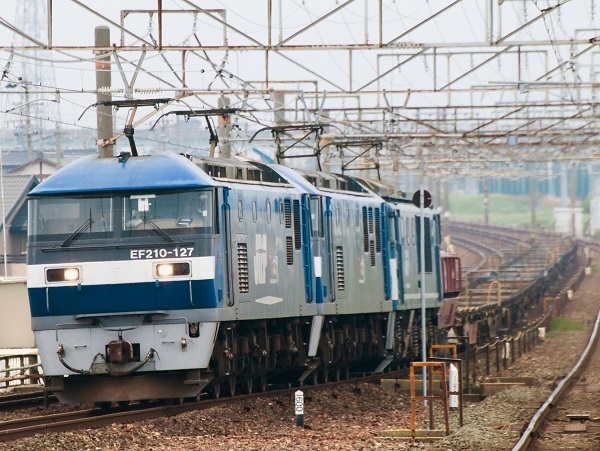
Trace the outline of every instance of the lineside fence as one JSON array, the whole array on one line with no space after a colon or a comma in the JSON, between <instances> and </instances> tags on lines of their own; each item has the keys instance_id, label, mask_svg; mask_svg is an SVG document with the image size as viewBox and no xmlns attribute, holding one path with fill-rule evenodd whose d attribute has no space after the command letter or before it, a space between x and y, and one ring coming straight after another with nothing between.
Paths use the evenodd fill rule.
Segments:
<instances>
[{"instance_id":1,"label":"lineside fence","mask_svg":"<svg viewBox=\"0 0 600 451\"><path fill-rule=\"evenodd\" d=\"M14 387L31 386L38 386L43 385L43 376L38 354L28 354L26 355L6 356L0 357L0 390L9 389Z\"/></svg>"},{"instance_id":2,"label":"lineside fence","mask_svg":"<svg viewBox=\"0 0 600 451\"><path fill-rule=\"evenodd\" d=\"M505 369L523 355L533 350L540 342L541 328L547 329L552 319L562 314L563 308L572 298L573 293L578 288L585 276L589 259L584 263L564 286L555 298L544 298L544 315L514 335L504 337L482 346L470 345L470 349L462 356L465 360L464 370L466 374L463 375L466 389L478 382L478 378L488 376Z\"/></svg>"}]
</instances>

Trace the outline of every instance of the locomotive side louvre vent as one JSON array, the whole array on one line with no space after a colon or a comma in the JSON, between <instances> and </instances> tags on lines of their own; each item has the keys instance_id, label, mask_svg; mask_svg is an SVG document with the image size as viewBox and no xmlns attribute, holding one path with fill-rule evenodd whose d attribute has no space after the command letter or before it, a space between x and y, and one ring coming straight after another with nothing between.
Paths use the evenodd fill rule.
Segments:
<instances>
[{"instance_id":1,"label":"locomotive side louvre vent","mask_svg":"<svg viewBox=\"0 0 600 451\"><path fill-rule=\"evenodd\" d=\"M380 225L380 211L377 207L374 212L375 216L374 218L375 226L375 248L377 253L381 253L381 245L380 232L381 234Z\"/></svg>"},{"instance_id":2,"label":"locomotive side louvre vent","mask_svg":"<svg viewBox=\"0 0 600 451\"><path fill-rule=\"evenodd\" d=\"M364 252L368 252L369 250L369 241L368 222L367 207L362 207L362 212L363 232L363 236Z\"/></svg>"},{"instance_id":3,"label":"locomotive side louvre vent","mask_svg":"<svg viewBox=\"0 0 600 451\"><path fill-rule=\"evenodd\" d=\"M239 293L249 293L249 285L248 262L247 243L239 243L239 241L237 245L238 255L238 273Z\"/></svg>"},{"instance_id":4,"label":"locomotive side louvre vent","mask_svg":"<svg viewBox=\"0 0 600 451\"><path fill-rule=\"evenodd\" d=\"M369 249L371 266L375 266L376 261L375 256L375 248L373 240L372 240L370 241L369 242Z\"/></svg>"},{"instance_id":5,"label":"locomotive side louvre vent","mask_svg":"<svg viewBox=\"0 0 600 451\"><path fill-rule=\"evenodd\" d=\"M290 228L292 227L291 208L291 204L290 199L284 199L284 206L285 226L286 228Z\"/></svg>"},{"instance_id":6,"label":"locomotive side louvre vent","mask_svg":"<svg viewBox=\"0 0 600 451\"><path fill-rule=\"evenodd\" d=\"M286 236L286 248L287 264L289 265L293 265L293 251L294 253L293 246L293 240L291 236Z\"/></svg>"},{"instance_id":7,"label":"locomotive side louvre vent","mask_svg":"<svg viewBox=\"0 0 600 451\"><path fill-rule=\"evenodd\" d=\"M345 290L345 274L344 267L343 250L342 246L337 246L335 251L336 255L336 267L337 283L337 287L339 291Z\"/></svg>"},{"instance_id":8,"label":"locomotive side louvre vent","mask_svg":"<svg viewBox=\"0 0 600 451\"><path fill-rule=\"evenodd\" d=\"M370 208L368 210L368 219L369 233L373 233L373 210L374 209Z\"/></svg>"},{"instance_id":9,"label":"locomotive side louvre vent","mask_svg":"<svg viewBox=\"0 0 600 451\"><path fill-rule=\"evenodd\" d=\"M299 200L294 200L293 203L294 228L294 242L296 251L301 249L301 237L300 214L300 205Z\"/></svg>"}]
</instances>

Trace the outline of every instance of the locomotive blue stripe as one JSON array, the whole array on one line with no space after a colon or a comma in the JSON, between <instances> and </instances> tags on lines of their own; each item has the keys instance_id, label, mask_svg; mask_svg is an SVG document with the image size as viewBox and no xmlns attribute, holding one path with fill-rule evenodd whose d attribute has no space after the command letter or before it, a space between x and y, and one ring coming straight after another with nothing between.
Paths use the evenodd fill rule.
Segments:
<instances>
[{"instance_id":1,"label":"locomotive blue stripe","mask_svg":"<svg viewBox=\"0 0 600 451\"><path fill-rule=\"evenodd\" d=\"M55 315L71 315L162 310L177 310L195 308L218 308L214 280L192 280L193 305L190 301L190 290L189 281L182 282L176 281L153 283L147 283L89 286L55 287L49 288L47 297L45 288L29 288L29 293L31 313L32 317Z\"/></svg>"}]
</instances>

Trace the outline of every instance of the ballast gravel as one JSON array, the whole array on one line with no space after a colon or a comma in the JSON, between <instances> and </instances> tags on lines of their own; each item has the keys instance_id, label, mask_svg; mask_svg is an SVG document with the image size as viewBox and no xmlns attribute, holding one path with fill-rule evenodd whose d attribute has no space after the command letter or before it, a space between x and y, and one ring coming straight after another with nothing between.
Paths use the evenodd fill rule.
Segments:
<instances>
[{"instance_id":1,"label":"ballast gravel","mask_svg":"<svg viewBox=\"0 0 600 451\"><path fill-rule=\"evenodd\" d=\"M600 290L600 272L593 272L584 281L572 300L564 309L563 315L586 323L584 330L563 332L548 332L545 339L529 353L516 360L509 368L496 374L500 376L532 376L536 382L533 387L517 387L506 390L477 403L467 403L464 408L464 427L458 427L458 412L450 412L451 435L434 443L414 442L384 437L384 430L410 429L410 400L407 394L393 391L376 384L350 384L334 390L306 390L304 428L296 427L292 399L286 396L252 400L175 416L72 432L45 435L0 444L0 450L206 450L406 450L427 449L461 451L466 450L490 451L511 449L518 439L520 431L554 386L571 368L585 344L598 309L597 294ZM419 405L418 429L428 429L428 410ZM435 424L438 430L442 428L441 406L434 402ZM3 412L0 420L6 421L11 412ZM19 416L28 414L20 409Z\"/></svg>"}]
</instances>

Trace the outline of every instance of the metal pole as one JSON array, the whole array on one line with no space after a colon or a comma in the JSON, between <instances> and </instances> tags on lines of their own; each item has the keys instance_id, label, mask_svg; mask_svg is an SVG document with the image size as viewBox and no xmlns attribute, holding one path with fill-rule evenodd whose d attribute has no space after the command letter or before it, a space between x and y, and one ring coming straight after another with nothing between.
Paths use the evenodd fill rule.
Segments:
<instances>
[{"instance_id":1,"label":"metal pole","mask_svg":"<svg viewBox=\"0 0 600 451\"><path fill-rule=\"evenodd\" d=\"M448 223L450 219L450 210L448 190L449 190L449 184L447 179L444 179L443 184L443 198L442 202L443 218L443 237L450 237L449 227ZM448 251L450 249L445 249Z\"/></svg>"},{"instance_id":2,"label":"metal pole","mask_svg":"<svg viewBox=\"0 0 600 451\"><path fill-rule=\"evenodd\" d=\"M533 176L529 178L530 190L530 194L531 216L531 229L532 231L536 230L536 214L537 192L536 180Z\"/></svg>"},{"instance_id":3,"label":"metal pole","mask_svg":"<svg viewBox=\"0 0 600 451\"><path fill-rule=\"evenodd\" d=\"M112 106L97 105L98 154L100 158L113 158L114 144L104 144L114 135L113 128ZM106 102L112 100L112 95L110 94L111 82L110 52L96 52L96 76L97 102ZM110 29L106 26L99 26L95 28L95 43L96 47L110 47ZM104 95L102 91L106 92Z\"/></svg>"},{"instance_id":4,"label":"metal pole","mask_svg":"<svg viewBox=\"0 0 600 451\"><path fill-rule=\"evenodd\" d=\"M29 88L25 85L25 96L26 104L25 102L26 120L26 132L27 154L27 161L29 162L33 161L33 150L32 135L31 112L31 104L29 92Z\"/></svg>"},{"instance_id":5,"label":"metal pole","mask_svg":"<svg viewBox=\"0 0 600 451\"><path fill-rule=\"evenodd\" d=\"M420 189L419 197L420 199L420 238L420 261L419 266L420 274L421 308L421 321L422 359L423 363L427 361L427 342L426 319L425 284L425 272L424 267L425 251L424 247L425 235L424 205L425 199L424 190L425 192L424 183L425 179L424 175L425 171L425 164L422 160L422 167ZM423 366L423 395L427 397L427 375L426 368Z\"/></svg>"},{"instance_id":6,"label":"metal pole","mask_svg":"<svg viewBox=\"0 0 600 451\"><path fill-rule=\"evenodd\" d=\"M229 141L230 134L231 128L231 116L224 117L219 115L218 120L217 134L219 139L219 158L231 159L231 145ZM218 107L222 109L230 107L230 101L229 97L223 96L218 99Z\"/></svg>"},{"instance_id":7,"label":"metal pole","mask_svg":"<svg viewBox=\"0 0 600 451\"><path fill-rule=\"evenodd\" d=\"M282 24L283 20L282 7L282 0L278 0L278 10L279 28L279 32L278 43L281 43L283 39Z\"/></svg>"},{"instance_id":8,"label":"metal pole","mask_svg":"<svg viewBox=\"0 0 600 451\"><path fill-rule=\"evenodd\" d=\"M5 200L4 192L3 175L3 162L2 151L0 147L0 195L2 203L2 221L3 243L3 256L4 276L8 278L7 265L7 250L6 227Z\"/></svg>"},{"instance_id":9,"label":"metal pole","mask_svg":"<svg viewBox=\"0 0 600 451\"><path fill-rule=\"evenodd\" d=\"M576 217L575 213L576 201L576 184L575 186L576 178L576 167L575 162L572 162L570 166L570 196L571 218L571 230L573 238L577 238L576 227Z\"/></svg>"},{"instance_id":10,"label":"metal pole","mask_svg":"<svg viewBox=\"0 0 600 451\"><path fill-rule=\"evenodd\" d=\"M484 197L483 201L484 215L484 223L487 227L489 224L489 204L488 191L487 178L484 178L483 184Z\"/></svg>"}]
</instances>

